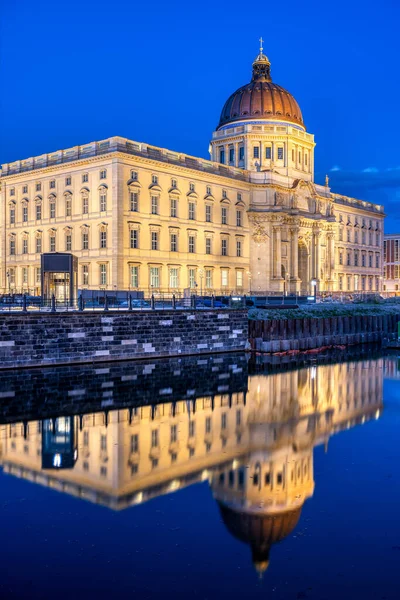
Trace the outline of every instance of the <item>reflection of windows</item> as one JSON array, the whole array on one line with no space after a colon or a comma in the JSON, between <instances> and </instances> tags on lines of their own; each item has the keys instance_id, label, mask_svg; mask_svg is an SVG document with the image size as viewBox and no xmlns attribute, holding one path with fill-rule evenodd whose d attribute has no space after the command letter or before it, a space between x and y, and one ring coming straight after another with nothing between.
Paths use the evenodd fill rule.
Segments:
<instances>
[{"instance_id":1,"label":"reflection of windows","mask_svg":"<svg viewBox=\"0 0 400 600\"><path fill-rule=\"evenodd\" d=\"M131 453L137 453L139 450L139 439L138 434L133 434L132 436L131 434L130 449Z\"/></svg>"},{"instance_id":2,"label":"reflection of windows","mask_svg":"<svg viewBox=\"0 0 400 600\"><path fill-rule=\"evenodd\" d=\"M159 434L158 430L154 429L156 430L152 430L151 437L151 445L154 449L154 447L158 447L159 441Z\"/></svg>"},{"instance_id":3,"label":"reflection of windows","mask_svg":"<svg viewBox=\"0 0 400 600\"><path fill-rule=\"evenodd\" d=\"M108 450L107 449L107 436L105 435L101 435L100 438L100 446L102 451Z\"/></svg>"},{"instance_id":4,"label":"reflection of windows","mask_svg":"<svg viewBox=\"0 0 400 600\"><path fill-rule=\"evenodd\" d=\"M227 425L227 415L226 413L222 413L221 418L221 429L226 429Z\"/></svg>"},{"instance_id":5,"label":"reflection of windows","mask_svg":"<svg viewBox=\"0 0 400 600\"><path fill-rule=\"evenodd\" d=\"M171 426L171 432L170 439L171 443L173 443L177 441L177 425L175 424Z\"/></svg>"},{"instance_id":6,"label":"reflection of windows","mask_svg":"<svg viewBox=\"0 0 400 600\"><path fill-rule=\"evenodd\" d=\"M205 421L205 431L207 434L211 433L212 424L211 417L207 417Z\"/></svg>"},{"instance_id":7,"label":"reflection of windows","mask_svg":"<svg viewBox=\"0 0 400 600\"><path fill-rule=\"evenodd\" d=\"M101 466L100 470L100 474L102 477L106 477L107 475L107 468L105 466Z\"/></svg>"},{"instance_id":8,"label":"reflection of windows","mask_svg":"<svg viewBox=\"0 0 400 600\"><path fill-rule=\"evenodd\" d=\"M83 441L84 446L89 446L89 432L84 430Z\"/></svg>"},{"instance_id":9,"label":"reflection of windows","mask_svg":"<svg viewBox=\"0 0 400 600\"><path fill-rule=\"evenodd\" d=\"M193 437L195 434L195 421L191 420L190 422L189 420L189 437Z\"/></svg>"}]
</instances>

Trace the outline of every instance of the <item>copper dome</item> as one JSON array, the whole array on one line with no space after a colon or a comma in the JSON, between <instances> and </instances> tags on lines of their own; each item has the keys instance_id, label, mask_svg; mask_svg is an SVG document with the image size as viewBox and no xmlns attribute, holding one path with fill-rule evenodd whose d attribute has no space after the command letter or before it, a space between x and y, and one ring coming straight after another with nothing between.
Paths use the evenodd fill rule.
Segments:
<instances>
[{"instance_id":1,"label":"copper dome","mask_svg":"<svg viewBox=\"0 0 400 600\"><path fill-rule=\"evenodd\" d=\"M217 129L229 123L237 121L261 119L287 121L304 126L301 110L297 102L291 94L282 87L272 82L270 72L270 61L261 51L253 64L253 73L251 82L241 87L230 96L223 107Z\"/></svg>"},{"instance_id":2,"label":"copper dome","mask_svg":"<svg viewBox=\"0 0 400 600\"><path fill-rule=\"evenodd\" d=\"M252 552L253 563L256 568L260 565L268 566L269 558L269 552L272 545L278 543L291 534L298 522L300 517L302 506L275 515L261 514L254 514L236 511L222 503L218 502L219 509L223 522L231 534L240 541L250 545Z\"/></svg>"}]
</instances>

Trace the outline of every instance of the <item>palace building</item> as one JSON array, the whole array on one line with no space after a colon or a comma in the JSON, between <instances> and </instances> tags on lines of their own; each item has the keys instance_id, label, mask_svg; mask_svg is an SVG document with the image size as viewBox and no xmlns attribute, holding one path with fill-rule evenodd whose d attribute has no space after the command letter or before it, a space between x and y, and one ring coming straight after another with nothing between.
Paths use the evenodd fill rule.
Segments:
<instances>
[{"instance_id":1,"label":"palace building","mask_svg":"<svg viewBox=\"0 0 400 600\"><path fill-rule=\"evenodd\" d=\"M0 290L40 293L40 257L43 252L72 252L79 262L78 285L80 289L131 290L179 293L188 288L209 293L289 292L310 293L312 280L316 280L319 291L376 291L382 287L384 207L331 192L327 176L324 186L314 182L314 136L306 130L300 107L292 95L272 80L269 60L261 49L253 64L251 81L234 92L223 106L218 126L212 135L209 160L116 137L2 165L0 226L1 236Z\"/></svg>"}]
</instances>

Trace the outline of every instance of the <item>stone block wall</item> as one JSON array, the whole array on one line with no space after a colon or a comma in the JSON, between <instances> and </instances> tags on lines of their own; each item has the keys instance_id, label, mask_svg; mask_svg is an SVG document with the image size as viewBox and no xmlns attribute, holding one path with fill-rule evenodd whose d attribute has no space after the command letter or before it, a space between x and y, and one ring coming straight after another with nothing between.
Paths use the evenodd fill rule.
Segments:
<instances>
[{"instance_id":1,"label":"stone block wall","mask_svg":"<svg viewBox=\"0 0 400 600\"><path fill-rule=\"evenodd\" d=\"M244 350L248 337L248 322L246 310L235 310L179 311L167 310L163 311L80 313L50 313L4 314L0 315L0 368L100 361L197 354L238 350Z\"/></svg>"},{"instance_id":2,"label":"stone block wall","mask_svg":"<svg viewBox=\"0 0 400 600\"><path fill-rule=\"evenodd\" d=\"M295 350L303 351L327 346L348 345L368 343L383 343L397 338L397 324L400 320L400 315L340 317L268 320L249 320L249 339L252 349L269 353L284 352Z\"/></svg>"}]
</instances>

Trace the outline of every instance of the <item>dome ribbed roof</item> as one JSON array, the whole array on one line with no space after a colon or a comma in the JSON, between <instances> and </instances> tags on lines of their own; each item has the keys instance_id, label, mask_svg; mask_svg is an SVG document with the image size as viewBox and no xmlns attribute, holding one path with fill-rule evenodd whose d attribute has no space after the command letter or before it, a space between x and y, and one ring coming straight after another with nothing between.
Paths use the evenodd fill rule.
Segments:
<instances>
[{"instance_id":1,"label":"dome ribbed roof","mask_svg":"<svg viewBox=\"0 0 400 600\"><path fill-rule=\"evenodd\" d=\"M282 87L272 82L270 72L270 61L261 51L253 64L253 75L250 83L241 87L230 96L223 107L217 129L231 122L247 120L256 120L260 119L286 121L304 126L301 110L297 102L291 94Z\"/></svg>"}]
</instances>

